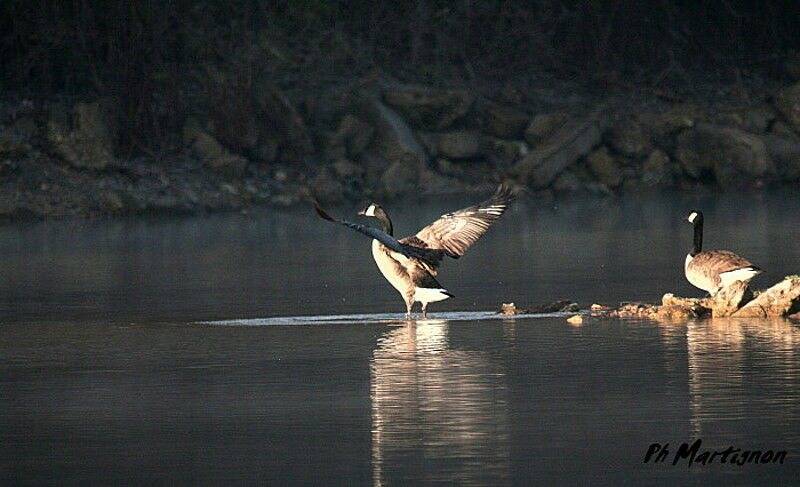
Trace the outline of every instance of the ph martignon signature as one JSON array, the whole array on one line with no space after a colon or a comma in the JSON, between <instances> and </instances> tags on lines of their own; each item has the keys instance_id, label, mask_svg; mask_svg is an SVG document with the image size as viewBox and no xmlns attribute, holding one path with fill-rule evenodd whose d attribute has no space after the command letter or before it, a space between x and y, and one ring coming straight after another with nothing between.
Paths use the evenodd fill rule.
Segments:
<instances>
[{"instance_id":1,"label":"ph martignon signature","mask_svg":"<svg viewBox=\"0 0 800 487\"><path fill-rule=\"evenodd\" d=\"M672 457L672 465L676 465L684 459L687 463L687 467L691 467L694 463L704 465L716 463L741 466L747 464L763 464L776 463L783 464L787 455L787 451L759 450L744 450L730 446L726 449L717 451L701 449L702 439L696 439L693 444L682 443ZM644 458L644 463L661 463L669 459L671 452L669 444L651 443L648 448Z\"/></svg>"}]
</instances>

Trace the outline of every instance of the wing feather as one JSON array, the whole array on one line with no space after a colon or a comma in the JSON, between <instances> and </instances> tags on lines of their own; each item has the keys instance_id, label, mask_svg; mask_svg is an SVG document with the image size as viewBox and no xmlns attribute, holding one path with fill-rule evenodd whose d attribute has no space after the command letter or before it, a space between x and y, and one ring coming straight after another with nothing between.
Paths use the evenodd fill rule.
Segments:
<instances>
[{"instance_id":1,"label":"wing feather","mask_svg":"<svg viewBox=\"0 0 800 487\"><path fill-rule=\"evenodd\" d=\"M400 242L419 245L432 249L441 249L447 252L449 256L457 258L463 255L469 247L485 234L489 227L503 215L513 202L515 198L510 189L504 185L500 185L494 195L489 199L476 205L443 215L438 219L421 230L414 236L403 238Z\"/></svg>"}]
</instances>

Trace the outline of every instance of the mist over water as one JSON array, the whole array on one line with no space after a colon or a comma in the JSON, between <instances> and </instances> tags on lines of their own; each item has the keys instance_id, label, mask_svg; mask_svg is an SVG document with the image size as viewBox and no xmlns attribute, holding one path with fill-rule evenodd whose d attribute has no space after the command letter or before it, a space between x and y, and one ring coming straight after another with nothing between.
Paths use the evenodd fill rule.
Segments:
<instances>
[{"instance_id":1,"label":"mist over water","mask_svg":"<svg viewBox=\"0 0 800 487\"><path fill-rule=\"evenodd\" d=\"M800 270L800 204L792 193L590 199L546 205L524 198L461 259L445 263L438 280L457 297L430 306L432 320L408 325L397 320L405 305L372 262L367 238L318 219L307 209L184 219L138 219L48 222L0 226L0 479L5 483L113 484L150 482L387 485L430 483L489 485L572 484L600 480L641 483L784 483L797 479L800 448L800 328L784 319L766 322L696 321L681 324L609 320L572 327L561 317L487 319L481 314L511 300L523 306L571 298L584 306L629 301L657 302L665 292L701 296L682 276L683 259L691 244L691 226L682 220L693 208L705 212L705 248L733 250L766 270L752 284L761 288ZM701 437L704 449L787 450L784 465L695 466L641 463L650 443L670 443L670 450ZM399 236L410 235L439 215L475 201L385 204ZM329 209L333 215L355 220L359 205ZM288 327L282 318L321 315L319 320L297 319ZM325 321L324 316L365 315ZM247 320L222 325L214 320Z\"/></svg>"}]
</instances>

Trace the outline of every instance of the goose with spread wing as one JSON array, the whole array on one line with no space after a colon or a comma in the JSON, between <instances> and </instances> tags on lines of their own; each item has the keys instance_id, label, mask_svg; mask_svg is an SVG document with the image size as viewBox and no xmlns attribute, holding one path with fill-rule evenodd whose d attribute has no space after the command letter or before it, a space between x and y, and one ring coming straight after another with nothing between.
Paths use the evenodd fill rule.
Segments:
<instances>
[{"instance_id":1,"label":"goose with spread wing","mask_svg":"<svg viewBox=\"0 0 800 487\"><path fill-rule=\"evenodd\" d=\"M372 255L381 273L402 296L406 305L407 317L411 317L412 306L416 301L421 303L423 319L427 317L427 304L454 297L436 280L437 270L444 256L457 259L486 232L491 225L501 217L514 201L514 195L508 187L501 185L491 198L481 203L444 215L415 234L398 240L394 238L392 222L384 209L375 203L369 205L358 214L375 218L383 225L381 229L333 218L314 201L313 205L319 215L326 220L344 225L372 238Z\"/></svg>"}]
</instances>

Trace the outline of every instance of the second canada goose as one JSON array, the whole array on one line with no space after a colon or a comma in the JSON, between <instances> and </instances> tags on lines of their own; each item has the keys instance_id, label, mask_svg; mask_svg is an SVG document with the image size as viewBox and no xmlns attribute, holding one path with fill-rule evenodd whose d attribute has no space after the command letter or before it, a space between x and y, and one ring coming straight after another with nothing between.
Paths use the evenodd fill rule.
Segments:
<instances>
[{"instance_id":1,"label":"second canada goose","mask_svg":"<svg viewBox=\"0 0 800 487\"><path fill-rule=\"evenodd\" d=\"M436 280L437 268L445 256L457 259L488 230L489 226L501 217L514 200L514 194L502 184L490 199L478 204L444 215L412 236L398 240L393 237L393 225L385 210L373 202L358 214L375 218L383 225L381 230L368 226L335 219L329 215L314 201L315 210L323 219L342 224L373 238L372 247L373 258L382 274L401 295L406 305L407 318L411 317L414 302L421 302L423 320L426 316L427 304L454 297Z\"/></svg>"},{"instance_id":2,"label":"second canada goose","mask_svg":"<svg viewBox=\"0 0 800 487\"><path fill-rule=\"evenodd\" d=\"M694 235L693 246L685 261L685 276L691 284L710 293L712 296L722 289L738 280L747 283L763 271L747 260L732 252L722 250L702 251L703 227L703 214L699 211L691 211L686 220L694 225Z\"/></svg>"}]
</instances>

